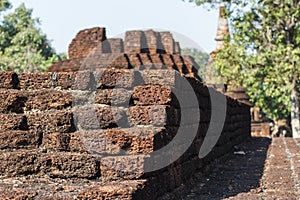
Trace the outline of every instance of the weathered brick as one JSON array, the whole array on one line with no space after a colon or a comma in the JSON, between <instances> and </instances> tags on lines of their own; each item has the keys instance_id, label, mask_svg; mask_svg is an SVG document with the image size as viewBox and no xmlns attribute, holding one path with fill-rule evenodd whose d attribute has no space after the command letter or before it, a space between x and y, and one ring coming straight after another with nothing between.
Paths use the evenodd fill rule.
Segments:
<instances>
[{"instance_id":1,"label":"weathered brick","mask_svg":"<svg viewBox=\"0 0 300 200\"><path fill-rule=\"evenodd\" d=\"M123 39L119 38L110 38L106 40L107 42L108 44L109 42L110 51L106 51L109 53L119 53L119 54L123 52L124 52L124 46ZM103 50L105 50L104 48Z\"/></svg>"},{"instance_id":2,"label":"weathered brick","mask_svg":"<svg viewBox=\"0 0 300 200\"><path fill-rule=\"evenodd\" d=\"M140 53L142 54L139 54L140 59L142 64L142 66L140 66L140 69L149 69L151 68L153 64L149 55L150 54L144 53Z\"/></svg>"},{"instance_id":3,"label":"weathered brick","mask_svg":"<svg viewBox=\"0 0 300 200\"><path fill-rule=\"evenodd\" d=\"M162 105L166 105L171 103L172 99L172 91L170 87L164 86L139 86L134 88L133 96L134 104L137 105L157 105L155 104Z\"/></svg>"},{"instance_id":4,"label":"weathered brick","mask_svg":"<svg viewBox=\"0 0 300 200\"><path fill-rule=\"evenodd\" d=\"M20 114L0 114L0 131L13 130L28 130L27 119L24 115Z\"/></svg>"},{"instance_id":5,"label":"weathered brick","mask_svg":"<svg viewBox=\"0 0 300 200\"><path fill-rule=\"evenodd\" d=\"M175 42L171 33L166 31L164 32L159 32L161 40L162 45L163 43L163 48L167 54L173 54L175 51Z\"/></svg>"},{"instance_id":6,"label":"weathered brick","mask_svg":"<svg viewBox=\"0 0 300 200\"><path fill-rule=\"evenodd\" d=\"M139 127L141 128L132 128L118 129L120 128L113 129L109 129L105 131L106 136L108 140L119 147L127 153L133 154L142 153L150 153L163 147L166 143L170 141L169 134L170 134L166 129L162 128L151 128L149 127L145 128Z\"/></svg>"},{"instance_id":7,"label":"weathered brick","mask_svg":"<svg viewBox=\"0 0 300 200\"><path fill-rule=\"evenodd\" d=\"M69 147L71 152L91 153L102 154L106 155L109 154L120 154L120 146L110 141L106 135L104 130L95 130L93 131L82 131L76 132L71 134Z\"/></svg>"},{"instance_id":8,"label":"weathered brick","mask_svg":"<svg viewBox=\"0 0 300 200\"><path fill-rule=\"evenodd\" d=\"M50 177L67 178L75 178L73 177L82 178L89 178L89 179L97 177L99 172L99 165L96 157L88 155L84 155L69 153L55 153L43 155L39 157L37 162L39 167L39 172L48 174Z\"/></svg>"},{"instance_id":9,"label":"weathered brick","mask_svg":"<svg viewBox=\"0 0 300 200\"><path fill-rule=\"evenodd\" d=\"M3 89L18 89L19 87L19 82L18 75L16 73L12 72L0 72L0 88Z\"/></svg>"},{"instance_id":10,"label":"weathered brick","mask_svg":"<svg viewBox=\"0 0 300 200\"><path fill-rule=\"evenodd\" d=\"M164 66L165 64L165 67L169 68L173 68L174 66L175 65L171 55L169 54L162 54L161 57L162 55L162 59Z\"/></svg>"},{"instance_id":11,"label":"weathered brick","mask_svg":"<svg viewBox=\"0 0 300 200\"><path fill-rule=\"evenodd\" d=\"M45 133L53 133L58 132L65 133L74 132L75 128L73 120L73 115L71 111L67 111L63 110L61 111L57 111L39 112L35 113L27 114L27 120L28 126L30 129L39 131Z\"/></svg>"},{"instance_id":12,"label":"weathered brick","mask_svg":"<svg viewBox=\"0 0 300 200\"><path fill-rule=\"evenodd\" d=\"M53 73L49 72L44 72L46 73L23 73L19 74L20 88L24 90L33 89L40 89L47 88L51 87L51 84L53 80Z\"/></svg>"},{"instance_id":13,"label":"weathered brick","mask_svg":"<svg viewBox=\"0 0 300 200\"><path fill-rule=\"evenodd\" d=\"M105 28L93 28L91 29L87 29L80 31L72 41L69 47L68 53L71 59L72 58L80 58L88 56L90 53L104 41L106 40L106 32Z\"/></svg>"},{"instance_id":14,"label":"weathered brick","mask_svg":"<svg viewBox=\"0 0 300 200\"><path fill-rule=\"evenodd\" d=\"M117 54L119 55L114 58L110 60L113 60L109 63L109 67L119 69L130 69L131 67L127 54L123 54L125 53L121 54Z\"/></svg>"},{"instance_id":15,"label":"weathered brick","mask_svg":"<svg viewBox=\"0 0 300 200\"><path fill-rule=\"evenodd\" d=\"M22 92L18 90L0 90L0 113L23 113L24 111L24 105L27 100L26 93Z\"/></svg>"},{"instance_id":16,"label":"weathered brick","mask_svg":"<svg viewBox=\"0 0 300 200\"><path fill-rule=\"evenodd\" d=\"M146 41L147 45L146 43L145 48L147 48L147 52L152 53L150 54L155 54L159 48L158 49L158 45L160 42L158 37L157 32L156 32L152 30L147 30L143 32L145 33L144 34Z\"/></svg>"},{"instance_id":17,"label":"weathered brick","mask_svg":"<svg viewBox=\"0 0 300 200\"><path fill-rule=\"evenodd\" d=\"M39 90L41 91L29 92L27 94L27 98L28 98L25 104L27 110L41 110L39 111L49 110L53 109L58 110L64 109L71 106L72 104L72 96L69 92L65 92L54 90Z\"/></svg>"},{"instance_id":18,"label":"weathered brick","mask_svg":"<svg viewBox=\"0 0 300 200\"><path fill-rule=\"evenodd\" d=\"M57 151L67 151L69 150L70 134L68 133L53 133L49 134L45 133L44 135L43 133L42 146L42 147L48 150Z\"/></svg>"},{"instance_id":19,"label":"weathered brick","mask_svg":"<svg viewBox=\"0 0 300 200\"><path fill-rule=\"evenodd\" d=\"M50 177L59 178L71 178L75 177L82 178L89 178L89 179L97 177L99 173L99 162L96 157L88 155L83 155L65 152L61 153L57 153L39 154L37 152L29 151L17 151L13 152L2 152L0 155L0 176L6 176L10 177L12 176L27 175L35 173L43 174L47 173Z\"/></svg>"},{"instance_id":20,"label":"weathered brick","mask_svg":"<svg viewBox=\"0 0 300 200\"><path fill-rule=\"evenodd\" d=\"M136 73L132 70L112 69L104 69L94 72L94 74L97 87L98 88L111 88L115 87L126 88L130 88L134 86L136 82Z\"/></svg>"},{"instance_id":21,"label":"weathered brick","mask_svg":"<svg viewBox=\"0 0 300 200\"><path fill-rule=\"evenodd\" d=\"M168 69L170 70L145 70L141 71L141 74L145 84L148 85L155 85L172 86L176 86L176 71L172 69Z\"/></svg>"},{"instance_id":22,"label":"weathered brick","mask_svg":"<svg viewBox=\"0 0 300 200\"><path fill-rule=\"evenodd\" d=\"M122 199L126 200L133 199L141 199L148 200L152 199L153 195L149 194L149 193L148 189L144 188L146 187L146 180L132 180L128 181L112 181L108 183L102 184L100 183L96 185L89 188L83 189L83 190L79 192L78 198L86 200L91 199L103 199L107 200Z\"/></svg>"},{"instance_id":23,"label":"weathered brick","mask_svg":"<svg viewBox=\"0 0 300 200\"><path fill-rule=\"evenodd\" d=\"M32 151L28 151L24 150L25 151L5 152L0 153L0 175L3 176L9 176L7 177L25 175L36 173L38 170L36 165L37 153Z\"/></svg>"},{"instance_id":24,"label":"weathered brick","mask_svg":"<svg viewBox=\"0 0 300 200\"><path fill-rule=\"evenodd\" d=\"M36 192L38 191L32 191L34 190L29 191L25 189L13 188L13 187L11 188L1 188L0 191L0 199L4 199L7 200L7 199L11 200L28 199L32 199L36 197L38 193Z\"/></svg>"},{"instance_id":25,"label":"weathered brick","mask_svg":"<svg viewBox=\"0 0 300 200\"><path fill-rule=\"evenodd\" d=\"M54 80L52 84L54 88L58 88L63 89L65 90L74 88L75 79L76 75L74 72L58 72L60 73L56 73L56 77L54 77Z\"/></svg>"},{"instance_id":26,"label":"weathered brick","mask_svg":"<svg viewBox=\"0 0 300 200\"><path fill-rule=\"evenodd\" d=\"M121 106L128 107L130 103L132 92L133 91L119 88L117 89L109 89L99 90L96 92L95 103L98 104L117 105Z\"/></svg>"},{"instance_id":27,"label":"weathered brick","mask_svg":"<svg viewBox=\"0 0 300 200\"><path fill-rule=\"evenodd\" d=\"M41 138L41 134L37 132L33 131L1 131L0 134L0 149L14 149L25 148L29 149L32 148L36 148L39 146Z\"/></svg>"},{"instance_id":28,"label":"weathered brick","mask_svg":"<svg viewBox=\"0 0 300 200\"><path fill-rule=\"evenodd\" d=\"M74 84L72 88L72 89L77 90L92 90L96 87L93 73L92 73L89 71L79 71L75 73L75 79Z\"/></svg>"},{"instance_id":29,"label":"weathered brick","mask_svg":"<svg viewBox=\"0 0 300 200\"><path fill-rule=\"evenodd\" d=\"M129 156L113 156L105 157L101 158L100 168L101 170L101 177L106 178L112 179L116 178L131 179L137 179L141 178L144 174L144 163L147 156L143 155L131 155Z\"/></svg>"},{"instance_id":30,"label":"weathered brick","mask_svg":"<svg viewBox=\"0 0 300 200\"><path fill-rule=\"evenodd\" d=\"M124 48L125 52L136 53L141 53L143 48L142 46L143 46L142 36L144 35L142 31L127 31L126 34L124 44Z\"/></svg>"},{"instance_id":31,"label":"weathered brick","mask_svg":"<svg viewBox=\"0 0 300 200\"><path fill-rule=\"evenodd\" d=\"M70 139L70 151L75 152L80 152L84 153L87 152L91 153L116 155L121 154L129 154L146 153L150 153L162 147L172 139L168 136L172 134L163 128L148 128L119 128L103 130L87 131L82 131L71 134Z\"/></svg>"},{"instance_id":32,"label":"weathered brick","mask_svg":"<svg viewBox=\"0 0 300 200\"><path fill-rule=\"evenodd\" d=\"M142 65L139 55L140 54L127 54L129 61L131 66L135 68L139 68L140 65Z\"/></svg>"},{"instance_id":33,"label":"weathered brick","mask_svg":"<svg viewBox=\"0 0 300 200\"><path fill-rule=\"evenodd\" d=\"M149 55L155 69L162 69L163 67L163 62L162 58L160 54L151 54Z\"/></svg>"},{"instance_id":34,"label":"weathered brick","mask_svg":"<svg viewBox=\"0 0 300 200\"><path fill-rule=\"evenodd\" d=\"M153 105L151 106L136 106L130 107L129 111L130 117L130 123L136 125L151 125L156 126L175 125L179 125L180 121L180 114L177 109L175 109L169 106L159 105Z\"/></svg>"},{"instance_id":35,"label":"weathered brick","mask_svg":"<svg viewBox=\"0 0 300 200\"><path fill-rule=\"evenodd\" d=\"M74 118L78 128L87 130L94 129L107 128L119 126L127 126L128 124L126 109L122 109L120 108L107 106L103 107L97 107L99 106L91 107L88 106L84 107L80 107L75 110L74 111Z\"/></svg>"}]
</instances>

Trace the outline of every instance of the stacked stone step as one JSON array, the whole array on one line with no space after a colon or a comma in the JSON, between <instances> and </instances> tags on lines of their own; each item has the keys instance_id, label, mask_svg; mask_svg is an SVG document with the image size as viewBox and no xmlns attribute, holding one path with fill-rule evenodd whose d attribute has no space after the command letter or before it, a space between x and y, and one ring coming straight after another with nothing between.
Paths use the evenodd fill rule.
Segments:
<instances>
[{"instance_id":1,"label":"stacked stone step","mask_svg":"<svg viewBox=\"0 0 300 200\"><path fill-rule=\"evenodd\" d=\"M152 30L142 31L127 31L124 42L122 39L106 39L105 28L93 28L80 31L69 46L69 59L65 61L55 63L50 67L49 71L56 71L67 72L87 70L94 70L98 68L109 67L116 67L125 69L138 68L136 69L147 68L158 69L167 68L177 69L182 74L195 77L199 79L198 74L198 66L192 57L182 56L180 54L180 46L178 42L176 42L170 32L157 32Z\"/></svg>"},{"instance_id":2,"label":"stacked stone step","mask_svg":"<svg viewBox=\"0 0 300 200\"><path fill-rule=\"evenodd\" d=\"M138 71L131 69L98 69L97 71L65 72L55 72L28 74L18 74L7 72L0 73L0 177L0 198L5 199L11 199L15 198L48 199L155 199L179 186L197 170L208 164L212 160L226 153L236 144L244 140L250 133L249 126L250 122L249 107L221 94L214 91L210 91L197 79L190 77L185 77L176 71L168 69L153 70L147 69ZM206 134L209 127L212 107L210 99L211 92L215 92L213 96L227 98L227 105L226 118L224 127L217 144L208 156L203 159L199 159L198 154L204 139L208 137L216 137ZM172 143L170 148L159 155L155 153ZM184 87L183 80L191 86L191 91ZM191 104L191 98L194 94L197 104ZM167 162L166 166L156 168L163 162ZM174 139L179 136L179 140Z\"/></svg>"}]
</instances>

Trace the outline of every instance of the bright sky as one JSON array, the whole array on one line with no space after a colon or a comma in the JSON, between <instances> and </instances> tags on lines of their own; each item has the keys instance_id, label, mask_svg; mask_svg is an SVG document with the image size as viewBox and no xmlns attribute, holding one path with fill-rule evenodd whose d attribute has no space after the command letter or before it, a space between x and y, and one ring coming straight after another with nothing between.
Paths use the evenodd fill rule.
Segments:
<instances>
[{"instance_id":1,"label":"bright sky","mask_svg":"<svg viewBox=\"0 0 300 200\"><path fill-rule=\"evenodd\" d=\"M118 36L128 30L143 29L150 29L148 28L168 30L175 32L185 36L185 37L194 41L195 45L199 45L205 51L209 53L215 48L215 43L214 39L216 32L218 14L216 10L208 11L193 4L179 0L83 0L10 0L15 8L23 2L29 8L33 8L33 13L34 17L39 17L42 23L41 27L44 32L52 42L52 46L59 52L67 52L68 46L78 31L87 28L98 27L106 27L107 37L113 37ZM183 39L176 34L176 39L183 43L182 46L191 46L187 39Z\"/></svg>"}]
</instances>

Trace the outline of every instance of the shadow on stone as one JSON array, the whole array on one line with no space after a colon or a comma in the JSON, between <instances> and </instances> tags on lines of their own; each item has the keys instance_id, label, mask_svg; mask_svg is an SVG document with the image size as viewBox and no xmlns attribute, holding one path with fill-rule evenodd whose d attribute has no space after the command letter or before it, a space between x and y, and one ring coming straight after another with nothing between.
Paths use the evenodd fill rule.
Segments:
<instances>
[{"instance_id":1,"label":"shadow on stone","mask_svg":"<svg viewBox=\"0 0 300 200\"><path fill-rule=\"evenodd\" d=\"M203 169L195 175L181 187L171 194L168 194L161 199L172 199L195 200L219 200L234 197L241 193L247 193L249 192L253 194L259 193L260 183L263 173L268 149L272 139L266 138L250 138L248 141L236 147L236 150L231 152L222 158L210 164L209 169ZM234 154L234 152L245 152L247 155L242 155ZM245 199L247 199L247 194L245 194Z\"/></svg>"}]
</instances>

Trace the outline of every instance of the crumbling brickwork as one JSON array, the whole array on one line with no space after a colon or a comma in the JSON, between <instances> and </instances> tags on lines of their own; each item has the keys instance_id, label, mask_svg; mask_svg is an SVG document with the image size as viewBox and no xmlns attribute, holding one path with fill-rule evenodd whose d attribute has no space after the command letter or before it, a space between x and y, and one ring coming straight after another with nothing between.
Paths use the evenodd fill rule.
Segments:
<instances>
[{"instance_id":1,"label":"crumbling brickwork","mask_svg":"<svg viewBox=\"0 0 300 200\"><path fill-rule=\"evenodd\" d=\"M210 123L211 107L210 96L207 88L198 80L194 78L187 78L197 95L200 112L200 121L194 120L198 118L193 114L194 107L189 108L190 117L187 124L182 124L181 113L182 106L173 92L176 87L179 92L181 86L177 78L182 76L174 70L162 69L136 71L132 69L107 69L103 71L97 71L24 74L19 75L8 72L1 73L0 106L1 110L0 119L1 128L0 139L0 174L2 182L0 189L3 198L10 198L8 191L17 194L21 198L29 197L36 198L70 198L102 199L141 199L155 199L179 186L197 170L216 158L226 153L235 145L243 141L250 133L250 121L249 106L227 97L227 113L225 125L218 142L211 153L203 159L198 159L198 154ZM190 147L175 163L156 172L146 173L144 167L149 158L148 154L164 147L174 139L180 126L192 126L199 125L199 129ZM96 92L91 101L87 96L92 87ZM172 152L173 155L185 141L181 141ZM10 180L18 179L18 187ZM40 184L40 178L44 176L44 185ZM57 183L63 183L59 190ZM136 86L136 82L141 83Z\"/></svg>"},{"instance_id":2,"label":"crumbling brickwork","mask_svg":"<svg viewBox=\"0 0 300 200\"><path fill-rule=\"evenodd\" d=\"M70 60L71 59L80 58L88 56L91 52L93 50L96 48L100 47L99 45L104 41L106 40L106 33L105 28L94 28L90 29L86 29L81 31L77 34L76 38L73 39L69 47L69 52L68 52Z\"/></svg>"},{"instance_id":3,"label":"crumbling brickwork","mask_svg":"<svg viewBox=\"0 0 300 200\"><path fill-rule=\"evenodd\" d=\"M155 68L159 69L164 68L172 68L178 70L180 73L198 78L198 66L192 57L180 55L181 51L179 42L176 42L170 32L157 32L152 30L140 31L126 31L125 40L114 38L106 38L106 33L105 28L93 28L80 31L69 46L69 59L65 61L55 63L50 67L49 71L56 72L54 71L66 72L79 71L88 69L93 70L106 67L116 67L126 69L135 68L140 69L141 66L148 68Z\"/></svg>"},{"instance_id":4,"label":"crumbling brickwork","mask_svg":"<svg viewBox=\"0 0 300 200\"><path fill-rule=\"evenodd\" d=\"M170 33L160 33L152 31L138 31L128 32L124 43L119 39L105 40L105 30L100 28L81 31L70 45L69 53L70 59L53 65L52 72L15 74L11 72L0 72L0 199L155 199L178 187L198 170L202 170L208 164L215 159L227 153L234 146L250 136L250 110L249 106L205 86L196 75L194 59L176 54L179 50ZM211 96L220 105L226 107L225 120L224 125L211 119L213 107ZM212 140L220 134L220 137L208 155L200 159L198 155L205 139ZM207 134L211 122L220 124L224 127L220 133ZM169 149L163 151L164 159L154 153L171 145ZM165 161L167 165L155 170L149 170ZM185 80L191 89L187 90L181 80ZM165 46L164 52L159 51L155 46ZM191 98L194 94L195 100L193 105ZM121 48L131 52L125 54ZM227 99L226 103L222 102L222 98ZM148 48L141 48L144 43ZM92 34L92 38L84 38Z\"/></svg>"}]
</instances>

